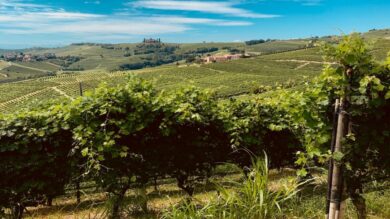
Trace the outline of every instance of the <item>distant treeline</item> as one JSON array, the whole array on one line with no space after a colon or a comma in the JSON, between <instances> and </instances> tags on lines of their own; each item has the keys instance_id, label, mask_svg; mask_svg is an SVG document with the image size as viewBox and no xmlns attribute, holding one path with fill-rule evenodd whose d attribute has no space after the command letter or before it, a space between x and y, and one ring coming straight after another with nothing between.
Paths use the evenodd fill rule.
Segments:
<instances>
[{"instance_id":1,"label":"distant treeline","mask_svg":"<svg viewBox=\"0 0 390 219\"><path fill-rule=\"evenodd\" d=\"M94 43L73 43L70 45L75 46L84 46L82 45L91 46L99 46L108 45L113 45L111 44Z\"/></svg>"},{"instance_id":2,"label":"distant treeline","mask_svg":"<svg viewBox=\"0 0 390 219\"><path fill-rule=\"evenodd\" d=\"M183 59L184 57L181 55L170 55L172 56L167 56L163 58L159 58L155 59L151 58L145 58L146 60L141 62L125 64L123 64L119 66L119 70L123 71L124 70L134 70L141 69L147 67L153 67L161 65L166 64L172 63Z\"/></svg>"},{"instance_id":3,"label":"distant treeline","mask_svg":"<svg viewBox=\"0 0 390 219\"><path fill-rule=\"evenodd\" d=\"M222 47L222 49L227 50L230 52L228 53L234 54L245 53L245 50L241 50L236 48L231 48L233 47L225 46L227 47Z\"/></svg>"},{"instance_id":4,"label":"distant treeline","mask_svg":"<svg viewBox=\"0 0 390 219\"><path fill-rule=\"evenodd\" d=\"M195 50L191 50L185 53L186 54L201 54L214 52L219 50L218 48L214 47L201 47L203 48L198 48Z\"/></svg>"},{"instance_id":5,"label":"distant treeline","mask_svg":"<svg viewBox=\"0 0 390 219\"><path fill-rule=\"evenodd\" d=\"M208 47L196 48L197 49L187 51L181 54L175 53L179 46L169 46L158 44L152 44L148 45L139 46L137 50L134 51L136 55L149 55L145 57L142 57L143 61L140 62L123 64L119 66L119 70L132 70L141 69L147 67L153 67L165 64L173 63L178 61L185 60L188 62L196 61L196 56L202 55L208 53L214 52L220 50L215 47L206 48Z\"/></svg>"},{"instance_id":6,"label":"distant treeline","mask_svg":"<svg viewBox=\"0 0 390 219\"><path fill-rule=\"evenodd\" d=\"M245 44L248 45L254 45L263 43L268 42L277 41L274 39L265 39L267 40L261 39L257 39L259 40L253 40L245 41Z\"/></svg>"}]
</instances>

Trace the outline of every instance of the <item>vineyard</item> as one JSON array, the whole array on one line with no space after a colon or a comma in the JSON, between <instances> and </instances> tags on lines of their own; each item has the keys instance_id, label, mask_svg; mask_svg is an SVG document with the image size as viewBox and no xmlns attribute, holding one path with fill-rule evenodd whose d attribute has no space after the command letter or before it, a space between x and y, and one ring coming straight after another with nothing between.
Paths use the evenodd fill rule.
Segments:
<instances>
[{"instance_id":1,"label":"vineyard","mask_svg":"<svg viewBox=\"0 0 390 219\"><path fill-rule=\"evenodd\" d=\"M222 97L250 94L260 86L274 86L277 84L298 84L317 75L325 63L322 59L319 47L312 48L266 55L255 58L237 60L229 62L195 66L164 66L133 71L108 73L104 70L84 71L77 73L62 74L57 76L44 77L11 83L0 84L0 89L3 94L0 100L0 112L6 113L33 105L37 104L37 100L43 100L59 98L64 98L71 99L80 95L80 83L85 91L94 90L100 83L105 82L111 85L121 84L125 81L128 74L134 74L140 77L153 82L158 89L173 89L186 86L190 84L203 88L209 88L214 90ZM388 51L390 45L386 46L387 40L382 40L377 42L370 52L379 60L384 59L384 51ZM198 48L200 45L188 45L182 49ZM20 63L32 67L39 67L39 63L32 64ZM34 70L25 68L23 71L25 75ZM48 69L56 67L50 64L46 64ZM103 63L96 59L93 63ZM46 74L45 72L39 71L38 74ZM13 68L22 68L17 66L10 66ZM280 42L270 42L276 44ZM115 61L111 63L115 66ZM88 51L87 48L82 51Z\"/></svg>"},{"instance_id":2,"label":"vineyard","mask_svg":"<svg viewBox=\"0 0 390 219\"><path fill-rule=\"evenodd\" d=\"M0 82L6 82L41 77L58 73L69 73L73 71L81 72L84 71L114 71L121 70L122 65L158 66L162 64L171 63L184 60L189 57L203 56L207 54L212 55L212 54L235 53L244 51L255 54L265 54L303 49L308 43L310 39L303 39L301 40L275 40L257 45L246 45L243 43L215 43L211 42L182 44L164 43L147 48L142 43L120 44L92 44L88 43L74 44L65 47L49 49L39 48L14 51L14 53L22 53L38 57L44 56L46 54L55 54L55 57L45 60L35 59L31 61L11 60L6 60L7 66L2 67L3 60L0 63ZM0 51L0 56L7 54Z\"/></svg>"},{"instance_id":3,"label":"vineyard","mask_svg":"<svg viewBox=\"0 0 390 219\"><path fill-rule=\"evenodd\" d=\"M80 95L80 82L82 85L82 89L86 91L95 89L100 83L105 82L111 85L123 84L129 74L133 74L145 79L151 81L160 89L173 89L187 86L190 84L200 87L213 89L217 91L220 96L232 96L249 93L257 86L262 85L268 85L272 86L277 83L282 84L288 81L294 81L298 83L316 75L318 71L322 68L321 62L303 66L302 65L306 63L285 61L274 61L262 60L265 58L262 57L254 59L245 59L233 61L225 63L217 63L208 65L192 66L170 66L145 69L133 71L108 73L104 71L87 71L82 73L64 74L57 76L45 77L12 83L0 84L0 89L4 94L0 99L0 112L11 112L29 105L36 104L36 100L44 100L56 97L74 98Z\"/></svg>"},{"instance_id":4,"label":"vineyard","mask_svg":"<svg viewBox=\"0 0 390 219\"><path fill-rule=\"evenodd\" d=\"M307 61L252 59L198 66L157 68L128 72L63 75L7 84L0 88L5 91L21 86L16 92L2 98L3 108L24 103L28 99L48 99L61 95L63 100L56 98L51 102L37 104L23 111L0 115L0 214L12 218L33 217L38 218L51 217L46 210L56 209L60 212L70 208L68 200L77 199L73 209L81 209L85 218L202 218L251 219L280 218L318 218L344 211L347 218L389 218L390 136L390 96L390 56L383 62L376 61L362 39L357 35L345 36L339 44L326 44L321 48L326 59L320 63ZM258 94L248 98L221 98L221 96L238 94L239 90L249 90L248 81L259 81ZM298 89L281 85L289 79L303 81ZM94 91L80 94L80 81L82 89ZM314 72L326 62L320 74ZM263 95L269 91L266 85L270 85L272 95Z\"/></svg>"},{"instance_id":5,"label":"vineyard","mask_svg":"<svg viewBox=\"0 0 390 219\"><path fill-rule=\"evenodd\" d=\"M32 106L40 102L52 99L65 98L72 99L80 95L80 82L82 85L82 90L87 91L94 90L100 83L104 82L118 84L125 78L126 73L119 72L114 74L106 73L101 73L93 72L95 73L73 74L48 77L44 77L37 79L27 80L19 82L8 83L0 85L0 89L3 94L0 99L0 112L11 112L30 106Z\"/></svg>"}]
</instances>

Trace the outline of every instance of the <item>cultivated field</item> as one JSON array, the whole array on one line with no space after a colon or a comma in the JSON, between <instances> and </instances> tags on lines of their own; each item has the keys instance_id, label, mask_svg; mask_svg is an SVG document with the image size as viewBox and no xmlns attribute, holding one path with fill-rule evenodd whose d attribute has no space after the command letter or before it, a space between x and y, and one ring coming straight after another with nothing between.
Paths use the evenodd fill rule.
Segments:
<instances>
[{"instance_id":1,"label":"cultivated field","mask_svg":"<svg viewBox=\"0 0 390 219\"><path fill-rule=\"evenodd\" d=\"M220 63L197 65L190 64L170 65L131 71L109 73L104 68L108 66L116 66L122 62L123 57L115 58L115 54L110 54L111 58L104 59L97 55L93 56L96 51L94 46L70 46L70 48L58 49L64 55L73 54L80 49L80 53L89 57L72 65L80 65L92 70L77 72L65 72L59 75L5 84L0 84L0 88L4 93L0 99L0 112L9 112L33 104L38 100L52 99L57 97L74 98L80 94L80 81L84 90L92 90L102 82L106 82L112 85L123 83L130 73L154 82L159 89L173 89L191 84L196 86L215 90L221 96L235 96L245 94L249 94L260 85L272 86L276 84L291 83L298 83L319 74L324 64L330 64L323 61L320 49L318 47L277 53L259 56L255 58L244 59ZM3 80L26 76L44 76L49 71L58 70L58 66L49 62L17 63L11 66L5 62L0 62L3 68L0 72ZM371 52L377 60L382 60L386 57L386 53L390 48L390 40L371 38ZM272 44L275 50L281 48L290 49L282 46L287 44L302 46L303 41L277 41L252 46L266 48L268 44ZM200 44L187 44L181 49L188 50L199 48ZM240 45L238 44L215 44L208 45L223 47ZM119 44L122 46L131 44Z\"/></svg>"},{"instance_id":2,"label":"cultivated field","mask_svg":"<svg viewBox=\"0 0 390 219\"><path fill-rule=\"evenodd\" d=\"M288 82L299 82L318 74L322 67L322 63L307 64L307 62L301 62L277 60L265 60L265 56L252 59L245 59L223 63L210 64L204 65L188 65L158 67L132 71L108 73L102 70L98 71L85 71L81 73L67 74L60 75L4 84L0 84L0 89L6 95L2 95L0 105L0 112L10 112L40 100L51 99L55 96L69 98L73 98L80 95L80 82L84 91L93 89L103 82L113 85L125 82L127 75L132 74L153 81L159 89L171 89L191 85L215 90L221 96L234 96L251 93L253 89L260 85L267 85L272 86L278 83L281 84Z\"/></svg>"}]
</instances>

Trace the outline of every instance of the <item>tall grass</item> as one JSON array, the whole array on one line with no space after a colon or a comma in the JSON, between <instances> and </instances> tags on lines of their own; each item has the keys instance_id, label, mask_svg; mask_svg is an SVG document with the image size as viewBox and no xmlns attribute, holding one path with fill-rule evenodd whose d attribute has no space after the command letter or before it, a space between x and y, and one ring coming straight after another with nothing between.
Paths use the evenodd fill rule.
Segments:
<instances>
[{"instance_id":1,"label":"tall grass","mask_svg":"<svg viewBox=\"0 0 390 219\"><path fill-rule=\"evenodd\" d=\"M263 159L257 159L253 161L253 165L248 176L242 183L232 182L235 185L231 188L225 188L220 185L216 185L218 194L216 198L204 204L197 204L195 200L185 200L164 212L162 218L168 219L175 218L180 218L203 219L208 218L231 219L236 219L240 218L253 219L278 218L283 216L283 209L293 197L297 194L299 184L295 181L285 185L280 188L270 188L268 166L267 158Z\"/></svg>"}]
</instances>

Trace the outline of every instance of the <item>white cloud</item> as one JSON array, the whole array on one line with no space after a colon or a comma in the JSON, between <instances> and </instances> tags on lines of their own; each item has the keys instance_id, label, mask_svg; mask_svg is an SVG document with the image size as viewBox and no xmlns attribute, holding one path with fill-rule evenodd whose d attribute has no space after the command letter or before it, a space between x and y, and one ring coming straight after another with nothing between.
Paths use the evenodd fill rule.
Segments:
<instances>
[{"instance_id":1,"label":"white cloud","mask_svg":"<svg viewBox=\"0 0 390 219\"><path fill-rule=\"evenodd\" d=\"M81 20L95 18L100 18L105 17L104 15L88 14L83 13L79 13L63 12L59 11L57 12L29 12L19 13L5 14L7 13L0 14L0 22L15 22L20 21L39 22L43 22L53 20Z\"/></svg>"},{"instance_id":2,"label":"white cloud","mask_svg":"<svg viewBox=\"0 0 390 219\"><path fill-rule=\"evenodd\" d=\"M194 18L170 16L166 17L158 16L154 17L139 17L130 19L126 18L87 20L82 20L69 22L65 21L61 22L21 22L5 25L5 29L0 27L0 32L11 34L42 34L65 33L81 35L79 34L104 34L143 35L173 33L178 33L193 29L188 25L193 24L217 26L246 26L252 24L248 22L238 21L228 21L217 19ZM0 15L0 20L2 19Z\"/></svg>"},{"instance_id":3,"label":"white cloud","mask_svg":"<svg viewBox=\"0 0 390 219\"><path fill-rule=\"evenodd\" d=\"M294 2L300 3L301 5L308 6L317 6L321 4L323 0L291 0Z\"/></svg>"},{"instance_id":4,"label":"white cloud","mask_svg":"<svg viewBox=\"0 0 390 219\"><path fill-rule=\"evenodd\" d=\"M92 14L75 12L68 12L63 9L59 8L54 8L50 6L46 5L38 4L22 3L17 0L0 0L0 21L5 22L28 21L35 22L55 20L74 20L96 18L103 17L103 15Z\"/></svg>"},{"instance_id":5,"label":"white cloud","mask_svg":"<svg viewBox=\"0 0 390 219\"><path fill-rule=\"evenodd\" d=\"M1 0L0 2L0 6L4 7L21 8L46 8L49 6L45 5L38 4L24 3L20 3L20 1L10 0Z\"/></svg>"},{"instance_id":6,"label":"white cloud","mask_svg":"<svg viewBox=\"0 0 390 219\"><path fill-rule=\"evenodd\" d=\"M254 13L247 10L235 7L235 3L231 2L204 1L188 1L166 0L140 0L142 1L130 2L125 5L134 7L151 9L168 10L191 11L226 15L238 17L253 18L271 18L278 17L278 15L264 14Z\"/></svg>"},{"instance_id":7,"label":"white cloud","mask_svg":"<svg viewBox=\"0 0 390 219\"><path fill-rule=\"evenodd\" d=\"M99 5L101 2L98 0L96 1L84 1L84 4L92 4Z\"/></svg>"},{"instance_id":8,"label":"white cloud","mask_svg":"<svg viewBox=\"0 0 390 219\"><path fill-rule=\"evenodd\" d=\"M198 24L216 26L245 26L252 25L252 23L251 22L243 21L235 21L219 19L199 18L184 17L178 16L157 16L153 17L147 18L153 21L160 22L170 23L183 24Z\"/></svg>"},{"instance_id":9,"label":"white cloud","mask_svg":"<svg viewBox=\"0 0 390 219\"><path fill-rule=\"evenodd\" d=\"M29 28L9 29L3 30L3 32L17 34L31 34L64 33L68 33L80 35L85 34L115 34L138 35L160 34L167 33L182 32L189 29L188 27L182 25L172 24L156 23L139 21L111 20L107 20L103 21L82 21L69 23L65 23L60 25L42 24L44 25L34 25Z\"/></svg>"},{"instance_id":10,"label":"white cloud","mask_svg":"<svg viewBox=\"0 0 390 219\"><path fill-rule=\"evenodd\" d=\"M172 33L181 33L195 28L200 25L217 26L243 26L252 25L252 22L220 19L199 18L179 16L168 16L144 14L118 14L108 15L85 13L69 11L60 8L56 8L46 5L28 4L13 0L0 0L0 34L4 34L17 36L24 35L46 35L48 40L53 39L60 34L65 38L70 37L78 38L82 41L87 41L95 39L127 39L134 36L153 35Z\"/></svg>"}]
</instances>

